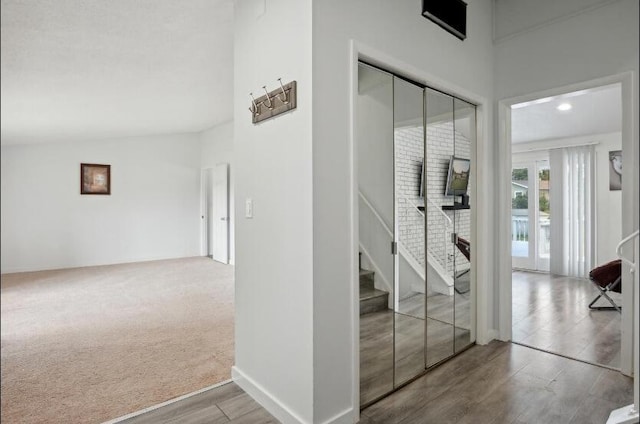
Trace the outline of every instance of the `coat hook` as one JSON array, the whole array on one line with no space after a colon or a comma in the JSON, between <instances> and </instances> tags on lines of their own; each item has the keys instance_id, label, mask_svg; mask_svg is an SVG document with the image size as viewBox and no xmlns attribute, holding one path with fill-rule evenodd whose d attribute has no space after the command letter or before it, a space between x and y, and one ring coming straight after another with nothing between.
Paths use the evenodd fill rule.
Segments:
<instances>
[{"instance_id":1,"label":"coat hook","mask_svg":"<svg viewBox=\"0 0 640 424\"><path fill-rule=\"evenodd\" d=\"M272 100L269 96L269 92L267 91L266 86L261 87L263 88L266 94L267 99L269 102L269 104L266 104L264 100L262 103L269 109L272 110L273 108L273 104Z\"/></svg>"},{"instance_id":2,"label":"coat hook","mask_svg":"<svg viewBox=\"0 0 640 424\"><path fill-rule=\"evenodd\" d=\"M283 98L282 96L281 98L279 93L277 96L283 104L288 104L289 102L288 98L287 97L287 93L286 93L282 83L281 78L277 78L280 84Z\"/></svg>"},{"instance_id":3,"label":"coat hook","mask_svg":"<svg viewBox=\"0 0 640 424\"><path fill-rule=\"evenodd\" d=\"M260 111L258 105L257 106L254 96L253 98L253 93L249 93L250 96L252 101L252 107L249 108L250 112L252 112L252 114L256 116L260 115Z\"/></svg>"}]
</instances>

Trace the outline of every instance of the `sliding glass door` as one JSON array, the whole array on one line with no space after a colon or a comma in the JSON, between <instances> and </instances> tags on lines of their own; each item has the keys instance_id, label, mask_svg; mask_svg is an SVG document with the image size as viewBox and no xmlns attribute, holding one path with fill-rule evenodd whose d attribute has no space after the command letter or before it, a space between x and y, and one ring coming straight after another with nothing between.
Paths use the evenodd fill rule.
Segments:
<instances>
[{"instance_id":1,"label":"sliding glass door","mask_svg":"<svg viewBox=\"0 0 640 424\"><path fill-rule=\"evenodd\" d=\"M539 160L521 161L513 164L511 189L512 209L511 219L512 239L512 268L541 271L549 271L550 249L550 215L551 201L549 188L551 183L550 179L549 160Z\"/></svg>"}]
</instances>

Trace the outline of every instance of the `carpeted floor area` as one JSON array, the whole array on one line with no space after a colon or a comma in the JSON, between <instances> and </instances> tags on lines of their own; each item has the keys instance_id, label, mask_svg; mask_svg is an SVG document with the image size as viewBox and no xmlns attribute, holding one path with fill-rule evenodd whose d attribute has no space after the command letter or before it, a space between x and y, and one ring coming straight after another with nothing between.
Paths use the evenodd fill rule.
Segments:
<instances>
[{"instance_id":1,"label":"carpeted floor area","mask_svg":"<svg viewBox=\"0 0 640 424\"><path fill-rule=\"evenodd\" d=\"M99 423L229 379L234 353L233 267L220 264L208 258L197 257L162 261L2 275L1 288L1 423Z\"/></svg>"}]
</instances>

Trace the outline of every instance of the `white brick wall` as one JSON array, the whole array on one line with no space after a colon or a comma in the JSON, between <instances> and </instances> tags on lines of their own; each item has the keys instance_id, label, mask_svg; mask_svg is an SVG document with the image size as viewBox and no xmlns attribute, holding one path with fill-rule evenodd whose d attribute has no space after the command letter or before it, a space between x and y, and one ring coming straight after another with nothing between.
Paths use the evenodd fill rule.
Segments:
<instances>
[{"instance_id":1,"label":"white brick wall","mask_svg":"<svg viewBox=\"0 0 640 424\"><path fill-rule=\"evenodd\" d=\"M427 128L427 137L426 186L427 196L438 207L427 206L428 236L429 251L441 262L445 248L448 255L455 254L457 269L466 269L469 265L467 259L450 242L450 232L444 232L445 220L441 213L441 206L453 204L453 197L444 195L449 162L451 154L463 158L470 158L470 141L459 132L455 131L455 152L454 147L453 123L430 124ZM404 198L408 199L416 205L422 202L419 196L420 178L420 169L423 156L423 136L422 127L406 127L395 130L395 146L396 188L398 195L398 213L399 239L419 263L424 264L424 219ZM456 233L470 241L470 210L444 211L455 223ZM472 165L470 179L475 175Z\"/></svg>"}]
</instances>

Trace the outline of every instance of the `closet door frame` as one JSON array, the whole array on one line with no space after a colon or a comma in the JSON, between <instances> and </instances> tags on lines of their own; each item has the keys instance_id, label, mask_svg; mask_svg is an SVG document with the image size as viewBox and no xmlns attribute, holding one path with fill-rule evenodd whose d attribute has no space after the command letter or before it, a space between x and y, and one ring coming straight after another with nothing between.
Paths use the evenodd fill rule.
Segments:
<instances>
[{"instance_id":1,"label":"closet door frame","mask_svg":"<svg viewBox=\"0 0 640 424\"><path fill-rule=\"evenodd\" d=\"M350 240L351 250L350 263L353 270L351 284L352 296L352 342L351 347L352 367L352 393L353 415L356 422L359 416L359 389L359 304L358 300L359 282L357 269L358 263L358 203L357 152L357 137L355 100L358 94L358 66L360 62L372 65L382 70L386 69L395 70L410 77L410 79L446 92L453 93L458 97L476 106L476 144L471 157L477 171L470 188L476 199L476 207L472 209L471 220L471 232L477 246L471 253L473 266L471 270L476 296L471 304L472 338L479 344L485 344L499 336L493 324L493 257L495 250L491 235L493 214L490 209L495 202L493 196L477 197L478 187L482 187L484 193L492 193L492 170L495 165L493 157L492 142L492 125L489 119L494 106L487 97L454 84L359 41L351 40L350 45L350 133L348 144L350 159L351 209Z\"/></svg>"}]
</instances>

